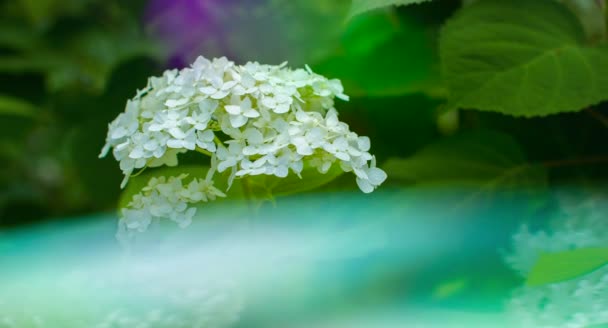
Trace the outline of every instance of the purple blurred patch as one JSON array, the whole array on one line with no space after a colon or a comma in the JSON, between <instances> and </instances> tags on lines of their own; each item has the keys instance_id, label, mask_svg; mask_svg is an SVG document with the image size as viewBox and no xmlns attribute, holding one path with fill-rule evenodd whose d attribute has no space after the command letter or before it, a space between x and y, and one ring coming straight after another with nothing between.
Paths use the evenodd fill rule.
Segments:
<instances>
[{"instance_id":1,"label":"purple blurred patch","mask_svg":"<svg viewBox=\"0 0 608 328\"><path fill-rule=\"evenodd\" d=\"M172 68L181 68L186 66L190 63L208 47L215 48L213 52L220 53L227 50L224 44L221 26L219 19L225 12L232 1L220 0L151 0L148 4L144 15L144 19L147 31L154 37L159 39L168 49L170 56L167 65Z\"/></svg>"}]
</instances>

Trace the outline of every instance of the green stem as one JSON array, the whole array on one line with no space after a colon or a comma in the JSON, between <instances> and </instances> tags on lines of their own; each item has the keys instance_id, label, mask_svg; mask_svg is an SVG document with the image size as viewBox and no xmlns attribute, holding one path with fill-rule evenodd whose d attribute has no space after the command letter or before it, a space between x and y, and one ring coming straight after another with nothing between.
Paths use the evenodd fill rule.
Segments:
<instances>
[{"instance_id":1,"label":"green stem","mask_svg":"<svg viewBox=\"0 0 608 328\"><path fill-rule=\"evenodd\" d=\"M214 156L212 155L214 154L204 149L198 147L197 146L195 150L200 153L208 156L210 157Z\"/></svg>"},{"instance_id":2,"label":"green stem","mask_svg":"<svg viewBox=\"0 0 608 328\"><path fill-rule=\"evenodd\" d=\"M592 117L603 125L608 128L608 117L605 116L601 113L593 109L587 109L586 112Z\"/></svg>"}]
</instances>

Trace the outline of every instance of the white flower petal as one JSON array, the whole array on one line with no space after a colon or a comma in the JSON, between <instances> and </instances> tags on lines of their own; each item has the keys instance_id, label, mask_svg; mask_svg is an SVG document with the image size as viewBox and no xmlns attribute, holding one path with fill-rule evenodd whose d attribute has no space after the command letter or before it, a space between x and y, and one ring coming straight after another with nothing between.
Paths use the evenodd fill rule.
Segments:
<instances>
[{"instance_id":1,"label":"white flower petal","mask_svg":"<svg viewBox=\"0 0 608 328\"><path fill-rule=\"evenodd\" d=\"M188 101L188 99L186 98L182 98L180 99L170 99L165 102L165 106L170 107L170 108L177 107L185 105Z\"/></svg>"},{"instance_id":2,"label":"white flower petal","mask_svg":"<svg viewBox=\"0 0 608 328\"><path fill-rule=\"evenodd\" d=\"M168 146L166 147L178 149L183 147L183 140L177 139L169 139L166 144Z\"/></svg>"},{"instance_id":3,"label":"white flower petal","mask_svg":"<svg viewBox=\"0 0 608 328\"><path fill-rule=\"evenodd\" d=\"M358 146L360 151L366 152L370 150L370 147L371 143L369 137L363 136L357 139Z\"/></svg>"},{"instance_id":4,"label":"white flower petal","mask_svg":"<svg viewBox=\"0 0 608 328\"><path fill-rule=\"evenodd\" d=\"M250 144L262 144L264 140L264 136L263 135L259 130L251 128L247 128L249 129L246 129L243 135Z\"/></svg>"},{"instance_id":5,"label":"white flower petal","mask_svg":"<svg viewBox=\"0 0 608 328\"><path fill-rule=\"evenodd\" d=\"M168 133L169 132L171 136L177 139L182 139L186 137L186 135L184 131L177 127L172 127L174 128L169 129Z\"/></svg>"},{"instance_id":6,"label":"white flower petal","mask_svg":"<svg viewBox=\"0 0 608 328\"><path fill-rule=\"evenodd\" d=\"M232 126L232 127L237 128L241 127L247 123L248 119L247 117L240 115L230 115L229 119Z\"/></svg>"},{"instance_id":7,"label":"white flower petal","mask_svg":"<svg viewBox=\"0 0 608 328\"><path fill-rule=\"evenodd\" d=\"M243 113L243 115L249 118L256 118L260 116L259 112L253 109L249 109Z\"/></svg>"},{"instance_id":8,"label":"white flower petal","mask_svg":"<svg viewBox=\"0 0 608 328\"><path fill-rule=\"evenodd\" d=\"M227 110L225 111L232 115L240 115L241 113L241 108L240 106L232 105L227 105L223 107Z\"/></svg>"},{"instance_id":9,"label":"white flower petal","mask_svg":"<svg viewBox=\"0 0 608 328\"><path fill-rule=\"evenodd\" d=\"M279 166L278 168L277 166L274 172L274 175L280 178L282 178L287 177L288 173L288 168L285 166Z\"/></svg>"},{"instance_id":10,"label":"white flower petal","mask_svg":"<svg viewBox=\"0 0 608 328\"><path fill-rule=\"evenodd\" d=\"M373 186L366 180L360 178L356 178L356 182L361 191L365 193L370 193L374 191L374 186Z\"/></svg>"},{"instance_id":11,"label":"white flower petal","mask_svg":"<svg viewBox=\"0 0 608 328\"><path fill-rule=\"evenodd\" d=\"M377 186L383 183L387 178L387 174L382 170L378 168L374 167L371 167L367 173L369 178L370 183L374 185L375 186Z\"/></svg>"}]
</instances>

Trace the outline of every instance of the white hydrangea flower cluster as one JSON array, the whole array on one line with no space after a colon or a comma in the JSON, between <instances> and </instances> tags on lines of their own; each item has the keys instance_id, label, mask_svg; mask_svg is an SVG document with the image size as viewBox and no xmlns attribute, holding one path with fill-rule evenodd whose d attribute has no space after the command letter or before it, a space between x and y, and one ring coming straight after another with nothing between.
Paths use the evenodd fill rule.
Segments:
<instances>
[{"instance_id":1,"label":"white hydrangea flower cluster","mask_svg":"<svg viewBox=\"0 0 608 328\"><path fill-rule=\"evenodd\" d=\"M540 286L525 286L517 290L508 305L509 311L520 327L584 328L608 323L608 265L576 279ZM541 252L557 252L581 248L598 247L608 247L608 227L607 223L608 204L607 199L599 197L581 202L577 201L574 206L568 205L564 207L563 216L555 221L551 231L530 232L527 227L523 227L514 237L514 251L504 259L515 270L525 277L529 274Z\"/></svg>"},{"instance_id":2,"label":"white hydrangea flower cluster","mask_svg":"<svg viewBox=\"0 0 608 328\"><path fill-rule=\"evenodd\" d=\"M284 177L291 171L299 176L305 164L314 167L325 173L336 163L346 172L354 171L359 188L366 193L371 192L386 179L386 174L375 166L375 159L369 152L371 141L350 131L348 125L339 121L333 98L348 99L339 80L330 80L312 72L309 68L292 70L282 66L263 65L253 62L240 66L224 58L209 60L200 56L189 68L167 71L160 77L151 78L146 87L127 103L126 110L110 124L105 146L100 156L105 156L111 148L125 176L123 187L134 170L162 165L177 166L177 153L196 150L212 155L219 171L231 170L231 178L262 174Z\"/></svg>"},{"instance_id":3,"label":"white hydrangea flower cluster","mask_svg":"<svg viewBox=\"0 0 608 328\"><path fill-rule=\"evenodd\" d=\"M135 232L144 232L154 220L167 218L175 222L182 228L188 226L196 212L196 208L193 204L214 200L218 197L225 197L225 194L215 187L211 178L213 173L210 169L206 179L199 179L193 178L187 185L184 180L189 176L187 174L171 177L152 177L145 188L139 193L134 196L126 208L121 209L122 218L119 222L119 228L117 234L118 240L128 241Z\"/></svg>"}]
</instances>

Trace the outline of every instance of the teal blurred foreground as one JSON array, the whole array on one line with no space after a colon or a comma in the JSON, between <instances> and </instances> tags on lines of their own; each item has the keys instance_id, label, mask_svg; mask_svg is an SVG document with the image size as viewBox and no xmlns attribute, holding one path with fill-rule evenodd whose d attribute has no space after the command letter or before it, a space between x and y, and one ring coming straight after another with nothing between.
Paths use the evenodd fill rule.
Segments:
<instances>
[{"instance_id":1,"label":"teal blurred foreground","mask_svg":"<svg viewBox=\"0 0 608 328\"><path fill-rule=\"evenodd\" d=\"M195 222L186 229L160 225L124 246L115 240L117 217L111 213L10 230L0 234L0 327L382 327L509 327L504 304L521 280L504 265L501 254L509 248L511 236L524 216L537 212L525 198L510 194L476 203L475 207L462 207L465 190L427 191L382 191L371 196L346 193L317 194L277 200L281 205L251 209L245 204L225 201L199 209Z\"/></svg>"}]
</instances>

